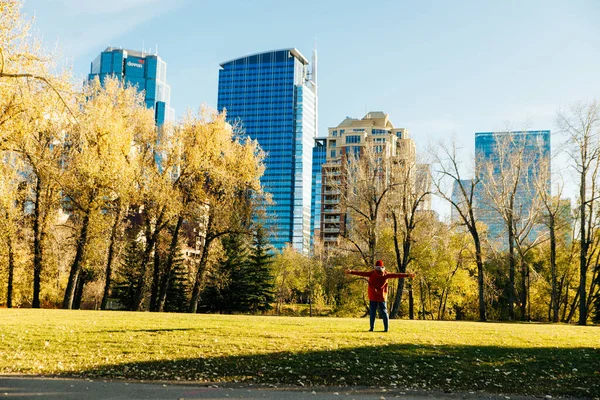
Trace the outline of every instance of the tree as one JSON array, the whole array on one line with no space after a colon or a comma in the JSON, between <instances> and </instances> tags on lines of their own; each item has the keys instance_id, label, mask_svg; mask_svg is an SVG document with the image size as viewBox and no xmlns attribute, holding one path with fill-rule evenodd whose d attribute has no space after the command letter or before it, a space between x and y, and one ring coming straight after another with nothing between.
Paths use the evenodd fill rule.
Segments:
<instances>
[{"instance_id":1,"label":"tree","mask_svg":"<svg viewBox=\"0 0 600 400\"><path fill-rule=\"evenodd\" d=\"M139 276L141 272L139 264L142 259L142 247L140 243L133 239L128 241L125 256L118 270L113 291L113 297L117 298L123 307L128 310L136 311L136 297L138 292L137 287L140 281Z\"/></svg>"},{"instance_id":2,"label":"tree","mask_svg":"<svg viewBox=\"0 0 600 400\"><path fill-rule=\"evenodd\" d=\"M249 252L247 264L248 268L248 276L249 290L248 303L250 312L263 312L272 309L271 303L275 300L274 293L274 280L272 272L272 265L274 257L265 232L263 227L259 225L254 229L253 236L252 245Z\"/></svg>"},{"instance_id":3,"label":"tree","mask_svg":"<svg viewBox=\"0 0 600 400\"><path fill-rule=\"evenodd\" d=\"M132 146L136 135L144 129L153 130L153 113L144 106L143 98L134 87L125 88L123 83L115 78L107 78L102 84L97 80L90 82L81 98L80 113L68 139L68 152L65 158L66 167L61 174L62 192L66 196L78 226L75 255L70 270L69 278L63 302L63 308L71 308L81 266L89 239L90 224L112 205L113 199L118 199L127 187L122 187L122 182L130 182L133 173L132 164ZM110 269L107 275L110 279Z\"/></svg>"},{"instance_id":4,"label":"tree","mask_svg":"<svg viewBox=\"0 0 600 400\"><path fill-rule=\"evenodd\" d=\"M579 194L578 201L578 233L580 245L579 260L579 287L578 291L579 303L579 325L586 325L588 317L587 280L588 272L596 250L591 247L596 240L596 233L598 229L597 212L596 208L598 192L597 182L600 169L599 159L600 155L600 106L595 100L587 104L578 104L573 106L569 112L563 111L558 113L558 125L562 132L568 137L570 148L568 153L573 163L572 167L577 175Z\"/></svg>"},{"instance_id":5,"label":"tree","mask_svg":"<svg viewBox=\"0 0 600 400\"><path fill-rule=\"evenodd\" d=\"M462 166L457 154L459 149L455 141L449 147L442 144L440 146L440 154L435 154L438 178L433 180L433 183L439 196L450 203L458 218L459 223L467 229L473 241L474 246L475 260L477 267L478 297L479 303L479 321L487 321L485 302L484 256L480 229L475 209L475 192L481 188L481 182L476 173L473 179L464 179L464 175L461 175ZM453 186L452 194L448 194L443 188L442 182L448 178Z\"/></svg>"},{"instance_id":6,"label":"tree","mask_svg":"<svg viewBox=\"0 0 600 400\"><path fill-rule=\"evenodd\" d=\"M197 265L189 308L189 312L196 312L203 279L210 253L212 242L221 237L239 231L239 226L237 222L241 215L250 215L254 209L254 205L264 201L259 179L265 169L262 163L263 155L256 142L234 133L232 126L227 123L224 114L217 114L213 111L205 111L205 116L196 119L196 142L199 150L189 162L199 164L196 168L202 172L202 179L195 186L202 191L194 208L193 219L201 222L202 249L200 258Z\"/></svg>"},{"instance_id":7,"label":"tree","mask_svg":"<svg viewBox=\"0 0 600 400\"><path fill-rule=\"evenodd\" d=\"M526 284L529 271L528 265L525 261L525 254L541 241L541 235L532 236L534 227L539 224L541 208L535 186L532 180L532 172L535 168L536 163L544 158L543 147L532 149L537 143L530 143L526 132L500 132L495 133L490 144L492 150L486 161L481 163L476 173L482 181L484 193L481 197L479 207L482 212L488 213L490 219L499 218L504 225L508 247L509 272L508 303L510 320L516 319L514 309L516 292L516 282L515 277L517 262L517 253L520 257L521 271L520 303L521 307L521 319L526 319L527 288Z\"/></svg>"},{"instance_id":8,"label":"tree","mask_svg":"<svg viewBox=\"0 0 600 400\"><path fill-rule=\"evenodd\" d=\"M389 203L389 212L392 218L394 247L398 272L405 273L412 260L411 250L414 240L414 231L427 215L424 211L423 206L430 193L429 183L430 179L429 165L418 165L412 160L392 160L392 180L393 184L392 199ZM398 317L404 286L404 279L400 279L389 318L394 318Z\"/></svg>"}]
</instances>

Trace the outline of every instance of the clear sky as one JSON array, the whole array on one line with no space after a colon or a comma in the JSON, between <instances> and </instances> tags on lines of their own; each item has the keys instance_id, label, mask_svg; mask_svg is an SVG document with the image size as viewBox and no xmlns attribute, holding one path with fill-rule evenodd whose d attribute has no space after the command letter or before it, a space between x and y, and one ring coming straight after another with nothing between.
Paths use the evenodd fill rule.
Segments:
<instances>
[{"instance_id":1,"label":"clear sky","mask_svg":"<svg viewBox=\"0 0 600 400\"><path fill-rule=\"evenodd\" d=\"M321 136L348 116L360 118L369 110L387 112L394 126L408 128L420 151L430 143L454 136L465 148L465 161L473 154L475 132L504 130L508 126L517 129L551 129L554 149L561 140L555 124L556 112L574 102L592 100L600 91L600 1L513 0L387 1L322 0L318 1L254 0L207 1L201 0L26 0L24 10L30 16L35 15L35 29L50 48L57 44L78 79L83 80L90 68L90 62L108 46L155 51L167 62L167 81L171 86L171 105L179 117L188 108L196 108L203 104L216 107L219 63L262 51L295 47L309 59L316 39L319 61L319 131Z\"/></svg>"}]
</instances>

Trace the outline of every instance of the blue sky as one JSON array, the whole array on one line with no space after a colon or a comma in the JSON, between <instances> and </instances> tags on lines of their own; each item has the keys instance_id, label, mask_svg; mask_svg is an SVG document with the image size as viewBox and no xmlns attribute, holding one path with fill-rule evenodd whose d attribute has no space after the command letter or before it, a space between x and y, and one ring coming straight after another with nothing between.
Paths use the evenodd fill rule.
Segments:
<instances>
[{"instance_id":1,"label":"blue sky","mask_svg":"<svg viewBox=\"0 0 600 400\"><path fill-rule=\"evenodd\" d=\"M360 118L369 110L386 111L395 126L408 128L419 149L424 151L428 144L455 136L465 149L465 161L473 153L474 132L503 130L508 126L517 129L552 129L554 148L562 140L555 127L556 112L574 102L592 100L600 91L600 1L515 0L389 1L323 0L319 1L249 0L212 1L192 0L26 0L24 12L36 17L34 28L50 48L56 44L80 81L89 71L91 61L107 46L153 50L157 44L159 55L168 63L167 80L171 87L172 106L180 117L187 108L196 108L203 104L216 107L219 63L245 55L275 49L296 47L309 59L316 38L319 60L319 132L323 135L347 116Z\"/></svg>"}]
</instances>

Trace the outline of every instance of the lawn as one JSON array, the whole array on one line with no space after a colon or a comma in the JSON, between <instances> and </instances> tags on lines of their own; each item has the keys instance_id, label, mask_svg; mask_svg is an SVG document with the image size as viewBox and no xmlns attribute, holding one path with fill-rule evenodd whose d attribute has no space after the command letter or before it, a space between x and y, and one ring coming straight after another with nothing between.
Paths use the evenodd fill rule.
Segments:
<instances>
[{"instance_id":1,"label":"lawn","mask_svg":"<svg viewBox=\"0 0 600 400\"><path fill-rule=\"evenodd\" d=\"M545 396L562 395L600 399L600 328L546 324L449 322L394 320L390 322L390 332L367 332L367 319L241 316L16 309L0 309L0 373L14 373L136 379L208 382L245 382L258 384L297 385L363 386L392 389L488 392ZM378 319L376 329L382 326Z\"/></svg>"}]
</instances>

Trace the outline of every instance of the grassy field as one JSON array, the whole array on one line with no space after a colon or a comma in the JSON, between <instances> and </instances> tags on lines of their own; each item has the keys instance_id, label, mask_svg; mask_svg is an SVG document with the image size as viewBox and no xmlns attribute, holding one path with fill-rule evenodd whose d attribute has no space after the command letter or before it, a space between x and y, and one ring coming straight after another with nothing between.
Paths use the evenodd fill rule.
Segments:
<instances>
[{"instance_id":1,"label":"grassy field","mask_svg":"<svg viewBox=\"0 0 600 400\"><path fill-rule=\"evenodd\" d=\"M367 332L367 319L266 317L51 310L0 309L0 373L13 373L99 377L207 382L242 382L299 385L364 386L405 389L488 392L548 396L564 395L591 398L600 398L600 328L562 325L416 321L391 320L390 333ZM375 328L382 328L379 319Z\"/></svg>"}]
</instances>

